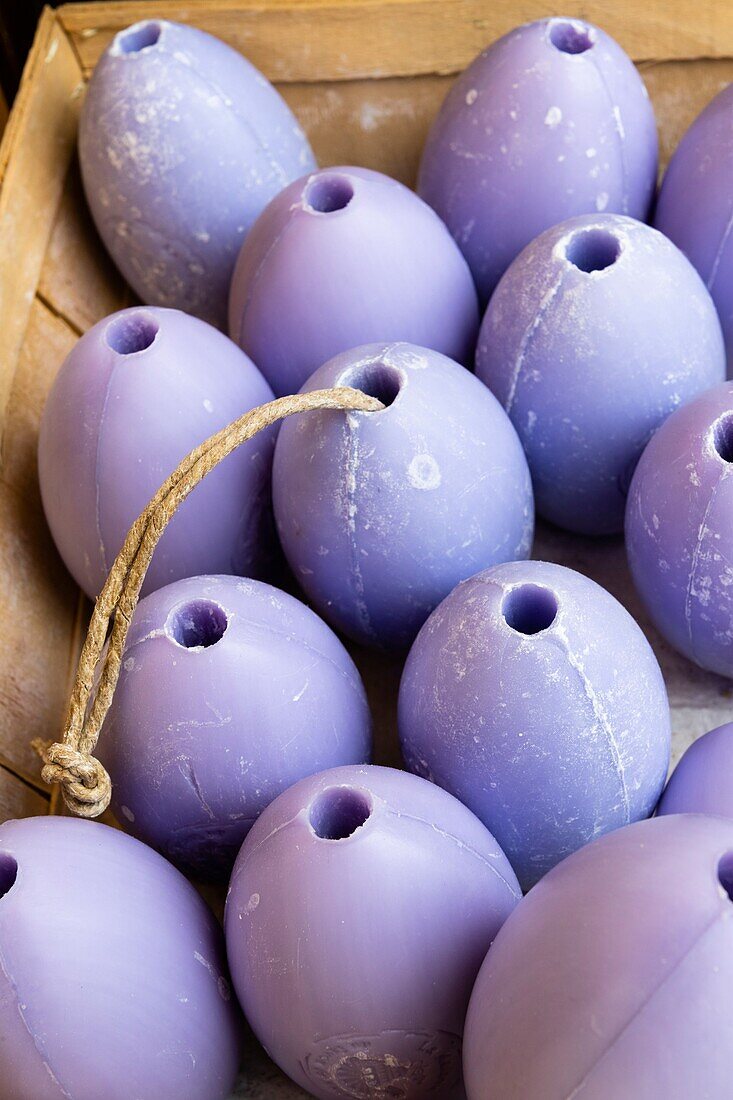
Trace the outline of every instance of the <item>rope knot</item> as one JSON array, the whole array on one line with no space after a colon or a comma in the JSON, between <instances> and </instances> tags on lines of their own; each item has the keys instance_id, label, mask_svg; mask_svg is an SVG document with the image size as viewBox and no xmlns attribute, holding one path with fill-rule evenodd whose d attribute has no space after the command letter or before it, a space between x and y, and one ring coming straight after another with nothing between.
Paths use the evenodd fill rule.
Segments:
<instances>
[{"instance_id":1,"label":"rope knot","mask_svg":"<svg viewBox=\"0 0 733 1100\"><path fill-rule=\"evenodd\" d=\"M288 416L312 410L336 410L378 412L385 407L379 399L348 387L338 387L278 399L249 411L197 447L183 459L130 528L95 605L80 656L69 705L63 742L34 742L34 747L43 761L42 778L47 784L61 784L66 806L79 817L94 818L106 811L111 797L111 780L105 768L92 754L110 706L118 680L127 633L154 550L168 522L196 485L225 458L260 432Z\"/></svg>"},{"instance_id":2,"label":"rope knot","mask_svg":"<svg viewBox=\"0 0 733 1100\"><path fill-rule=\"evenodd\" d=\"M111 796L111 781L106 769L94 756L74 748L67 743L56 742L47 745L35 746L44 763L41 779L48 784L58 783L62 785L64 800L68 808L78 816L93 818L102 814L108 807Z\"/></svg>"}]
</instances>

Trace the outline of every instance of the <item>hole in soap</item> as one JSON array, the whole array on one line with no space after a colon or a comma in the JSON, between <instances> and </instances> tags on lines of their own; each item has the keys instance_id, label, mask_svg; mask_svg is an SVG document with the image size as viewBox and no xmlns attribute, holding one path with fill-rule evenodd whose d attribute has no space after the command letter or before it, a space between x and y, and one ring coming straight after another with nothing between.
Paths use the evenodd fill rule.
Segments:
<instances>
[{"instance_id":1,"label":"hole in soap","mask_svg":"<svg viewBox=\"0 0 733 1100\"><path fill-rule=\"evenodd\" d=\"M727 413L716 422L713 429L713 438L715 448L719 456L724 462L729 463L733 462L733 413Z\"/></svg>"},{"instance_id":2,"label":"hole in soap","mask_svg":"<svg viewBox=\"0 0 733 1100\"><path fill-rule=\"evenodd\" d=\"M220 605L211 600L199 599L182 605L174 610L169 621L167 631L180 646L187 649L211 647L221 640L227 630L228 622L226 613Z\"/></svg>"},{"instance_id":3,"label":"hole in soap","mask_svg":"<svg viewBox=\"0 0 733 1100\"><path fill-rule=\"evenodd\" d=\"M350 836L368 820L372 811L370 800L364 792L346 787L335 787L323 791L311 805L309 817L312 829L319 838L334 841L346 839Z\"/></svg>"},{"instance_id":4,"label":"hole in soap","mask_svg":"<svg viewBox=\"0 0 733 1100\"><path fill-rule=\"evenodd\" d=\"M18 866L16 861L10 854L0 852L0 900L9 893L16 881Z\"/></svg>"},{"instance_id":5,"label":"hole in soap","mask_svg":"<svg viewBox=\"0 0 733 1100\"><path fill-rule=\"evenodd\" d=\"M395 401L401 390L404 379L399 369L387 363L377 361L365 365L358 368L341 383L352 386L368 396L373 397L382 402L386 409Z\"/></svg>"},{"instance_id":6,"label":"hole in soap","mask_svg":"<svg viewBox=\"0 0 733 1100\"><path fill-rule=\"evenodd\" d=\"M511 590L504 599L502 606L502 613L506 622L510 628L524 635L534 635L550 627L554 621L558 611L558 600L551 590L535 584L527 583Z\"/></svg>"},{"instance_id":7,"label":"hole in soap","mask_svg":"<svg viewBox=\"0 0 733 1100\"><path fill-rule=\"evenodd\" d=\"M564 21L560 21L553 24L550 31L550 39L554 47L563 53L575 55L583 53L594 46L594 42L591 29L581 24Z\"/></svg>"},{"instance_id":8,"label":"hole in soap","mask_svg":"<svg viewBox=\"0 0 733 1100\"><path fill-rule=\"evenodd\" d=\"M105 331L106 342L111 349L121 355L127 355L143 351L152 345L158 333L158 325L155 319L149 314L142 311L137 311L119 316L108 325Z\"/></svg>"},{"instance_id":9,"label":"hole in soap","mask_svg":"<svg viewBox=\"0 0 733 1100\"><path fill-rule=\"evenodd\" d=\"M621 252L620 242L614 234L604 229L594 228L580 231L572 236L566 246L566 257L568 261L581 271L588 273L604 270L615 263Z\"/></svg>"},{"instance_id":10,"label":"hole in soap","mask_svg":"<svg viewBox=\"0 0 733 1100\"><path fill-rule=\"evenodd\" d=\"M122 33L117 39L120 50L123 54L133 54L155 45L159 40L161 32L161 25L152 21L139 24Z\"/></svg>"},{"instance_id":11,"label":"hole in soap","mask_svg":"<svg viewBox=\"0 0 733 1100\"><path fill-rule=\"evenodd\" d=\"M324 214L332 213L346 208L353 197L354 193L352 184L346 177L335 174L328 174L318 176L311 180L306 187L305 196L306 205L314 212Z\"/></svg>"},{"instance_id":12,"label":"hole in soap","mask_svg":"<svg viewBox=\"0 0 733 1100\"><path fill-rule=\"evenodd\" d=\"M733 853L728 853L721 858L718 864L717 873L718 879L721 887L725 892L730 900L733 901Z\"/></svg>"}]
</instances>

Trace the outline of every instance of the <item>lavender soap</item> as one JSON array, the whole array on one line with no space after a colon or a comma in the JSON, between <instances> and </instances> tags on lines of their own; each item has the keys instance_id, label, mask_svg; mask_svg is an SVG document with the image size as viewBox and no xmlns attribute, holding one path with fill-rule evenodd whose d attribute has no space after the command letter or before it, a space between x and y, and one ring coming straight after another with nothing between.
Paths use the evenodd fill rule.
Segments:
<instances>
[{"instance_id":1,"label":"lavender soap","mask_svg":"<svg viewBox=\"0 0 733 1100\"><path fill-rule=\"evenodd\" d=\"M670 715L664 682L653 651L631 616L611 595L588 578L559 565L530 561L497 565L460 584L429 618L413 645L404 670L399 697L399 730L407 768L445 787L472 809L501 844L525 890L559 861L594 838L652 813L664 785L670 754Z\"/></svg>"},{"instance_id":2,"label":"lavender soap","mask_svg":"<svg viewBox=\"0 0 733 1100\"><path fill-rule=\"evenodd\" d=\"M681 758L667 784L657 809L657 815L684 813L701 813L733 818L733 723L727 723L708 732L694 741Z\"/></svg>"},{"instance_id":3,"label":"lavender soap","mask_svg":"<svg viewBox=\"0 0 733 1100\"><path fill-rule=\"evenodd\" d=\"M631 61L617 43L597 27L580 20L551 18L520 26L487 48L454 83L430 132L421 161L417 191L445 221L468 262L484 305L508 265L534 237L558 222L583 213L617 212L644 220L654 193L657 169L657 138L653 110L643 83Z\"/></svg>"},{"instance_id":4,"label":"lavender soap","mask_svg":"<svg viewBox=\"0 0 733 1100\"><path fill-rule=\"evenodd\" d=\"M116 35L95 68L87 93L80 122L79 151L84 188L95 223L112 258L139 297L148 304L179 308L223 328L231 273L242 241L266 203L293 179L316 165L307 141L285 102L257 69L231 47L196 28L158 19L139 22Z\"/></svg>"},{"instance_id":5,"label":"lavender soap","mask_svg":"<svg viewBox=\"0 0 733 1100\"><path fill-rule=\"evenodd\" d=\"M733 679L733 573L729 556L733 538L733 382L727 382L708 391L670 417L649 443L638 465L629 492L625 524L627 556L634 583L655 625L673 647L703 668Z\"/></svg>"},{"instance_id":6,"label":"lavender soap","mask_svg":"<svg viewBox=\"0 0 733 1100\"><path fill-rule=\"evenodd\" d=\"M363 644L396 649L407 647L428 615L457 582L494 563L529 556L535 519L528 467L515 430L493 395L465 369L438 353L406 343L362 347L335 357L309 379L303 391L333 386L352 386L381 399L386 408L378 413L314 414L285 421L279 434L273 468L273 497L280 540L294 573L319 611L337 628Z\"/></svg>"},{"instance_id":7,"label":"lavender soap","mask_svg":"<svg viewBox=\"0 0 733 1100\"><path fill-rule=\"evenodd\" d=\"M225 911L225 929L232 979L249 1023L271 1056L295 1081L320 1100L378 1096L415 1100L459 1100L461 1096L461 1040L468 997L482 958L520 896L516 879L497 843L470 812L446 792L407 773L379 767L333 769L303 781L284 793L264 812L245 842L234 869Z\"/></svg>"},{"instance_id":8,"label":"lavender soap","mask_svg":"<svg viewBox=\"0 0 733 1100\"><path fill-rule=\"evenodd\" d=\"M0 829L0 1090L4 1100L132 1100L224 1099L230 1094L239 1061L239 1015L228 985L221 932L213 916L191 885L159 855L137 841L102 824L73 818L47 817L4 822Z\"/></svg>"},{"instance_id":9,"label":"lavender soap","mask_svg":"<svg viewBox=\"0 0 733 1100\"><path fill-rule=\"evenodd\" d=\"M692 1096L723 1100L730 1095L733 1026L733 823L720 818L678 815L641 822L600 839L560 864L525 898L505 924L482 967L473 992L466 1021L464 1063L468 1100L691 1100Z\"/></svg>"},{"instance_id":10,"label":"lavender soap","mask_svg":"<svg viewBox=\"0 0 733 1100\"><path fill-rule=\"evenodd\" d=\"M278 396L298 391L311 374L331 357L359 345L375 342L407 341L433 349L466 364L472 359L479 319L476 294L469 269L442 221L411 190L381 173L358 167L327 168L297 181L275 198L262 214L242 248L233 277L229 309L229 333L256 362Z\"/></svg>"},{"instance_id":11,"label":"lavender soap","mask_svg":"<svg viewBox=\"0 0 733 1100\"><path fill-rule=\"evenodd\" d=\"M481 327L476 360L476 373L494 392L512 419L528 457L539 513L567 530L592 535L613 534L623 529L626 494L635 465L651 435L674 410L724 380L726 367L724 344L715 307L700 277L685 256L659 232L630 218L611 214L574 218L547 231L529 245L511 265L493 295Z\"/></svg>"},{"instance_id":12,"label":"lavender soap","mask_svg":"<svg viewBox=\"0 0 733 1100\"><path fill-rule=\"evenodd\" d=\"M40 426L38 461L44 511L58 550L78 584L92 599L98 595L129 528L179 462L204 440L253 407L273 399L271 390L253 363L219 331L199 320L175 310L136 307L112 315L92 327L76 344L62 366L49 393ZM275 429L258 434L213 470L182 505L163 534L148 570L143 591L148 592L180 578L205 573L258 574L265 570L273 539L270 480Z\"/></svg>"},{"instance_id":13,"label":"lavender soap","mask_svg":"<svg viewBox=\"0 0 733 1100\"><path fill-rule=\"evenodd\" d=\"M729 375L733 372L733 236L731 232L730 178L733 171L733 86L729 85L713 99L685 133L671 160L664 177L655 214L655 225L680 247L693 263L708 287L720 315L728 351Z\"/></svg>"},{"instance_id":14,"label":"lavender soap","mask_svg":"<svg viewBox=\"0 0 733 1100\"><path fill-rule=\"evenodd\" d=\"M264 583L225 576L192 578L170 585L146 598L137 607L125 647L119 683L100 738L98 753L113 780L113 809L120 822L136 836L155 847L185 871L202 878L219 879L228 875L243 839L262 810L282 791L303 777L332 766L367 762L371 754L371 720L360 676L341 643L318 617L296 599Z\"/></svg>"}]
</instances>

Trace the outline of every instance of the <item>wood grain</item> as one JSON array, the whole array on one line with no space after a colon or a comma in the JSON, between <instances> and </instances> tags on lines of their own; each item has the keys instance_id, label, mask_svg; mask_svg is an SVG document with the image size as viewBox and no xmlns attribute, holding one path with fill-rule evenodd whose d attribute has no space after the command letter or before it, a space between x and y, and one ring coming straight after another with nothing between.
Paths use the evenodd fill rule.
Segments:
<instances>
[{"instance_id":1,"label":"wood grain","mask_svg":"<svg viewBox=\"0 0 733 1100\"><path fill-rule=\"evenodd\" d=\"M42 514L36 464L38 425L45 396L58 367L76 340L76 333L37 300L32 303L29 323L9 394L2 445L2 471L0 475L0 695L0 752L4 760L32 777L40 785L38 762L29 745L32 737L50 738L58 734L67 692L79 594L57 555Z\"/></svg>"},{"instance_id":2,"label":"wood grain","mask_svg":"<svg viewBox=\"0 0 733 1100\"><path fill-rule=\"evenodd\" d=\"M32 300L75 140L79 94L83 86L77 61L66 37L52 13L47 8L42 17L34 45L26 66L20 90L0 147L0 314L4 322L0 326L0 433L4 431L6 407Z\"/></svg>"},{"instance_id":3,"label":"wood grain","mask_svg":"<svg viewBox=\"0 0 733 1100\"><path fill-rule=\"evenodd\" d=\"M74 45L86 74L90 71L113 35L133 22L154 16L188 22L220 37L251 59L272 81L292 83L457 73L486 45L516 25L554 13L553 8L538 0L344 0L338 4L324 0L270 0L266 5L253 1L194 0L184 5L171 0L148 2L66 4L57 12ZM564 16L581 17L597 23L622 44L636 61L733 56L733 17L729 0L664 0L645 4L632 0L569 0L561 6Z\"/></svg>"},{"instance_id":4,"label":"wood grain","mask_svg":"<svg viewBox=\"0 0 733 1100\"><path fill-rule=\"evenodd\" d=\"M0 821L24 817L44 815L48 813L48 798L31 787L0 765Z\"/></svg>"}]
</instances>

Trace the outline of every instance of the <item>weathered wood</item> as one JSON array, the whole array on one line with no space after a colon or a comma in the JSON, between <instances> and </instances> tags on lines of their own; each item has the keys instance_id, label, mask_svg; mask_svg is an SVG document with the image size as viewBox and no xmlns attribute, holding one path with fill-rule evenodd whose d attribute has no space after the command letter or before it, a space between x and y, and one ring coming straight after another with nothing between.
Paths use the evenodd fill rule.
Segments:
<instances>
[{"instance_id":1,"label":"weathered wood","mask_svg":"<svg viewBox=\"0 0 733 1100\"><path fill-rule=\"evenodd\" d=\"M80 70L71 46L53 14L47 9L41 19L35 42L27 63L20 90L0 147L0 315L3 321L0 330L0 434L4 428L6 407L32 300L75 140L79 93L82 88Z\"/></svg>"},{"instance_id":2,"label":"weathered wood","mask_svg":"<svg viewBox=\"0 0 733 1100\"><path fill-rule=\"evenodd\" d=\"M2 446L2 471L0 475L0 697L0 753L7 761L28 773L40 784L38 762L29 745L32 737L49 738L57 734L62 719L77 625L78 591L56 553L42 513L36 466L37 433L41 410L53 376L77 338L74 332L37 300L31 306L30 319L9 395Z\"/></svg>"},{"instance_id":3,"label":"weathered wood","mask_svg":"<svg viewBox=\"0 0 733 1100\"><path fill-rule=\"evenodd\" d=\"M189 22L223 39L248 56L272 80L283 82L316 82L459 72L488 43L518 24L547 15L547 5L536 0L346 0L271 0L265 5L254 0L193 0L185 5L173 0L164 0L153 5L143 1L131 3L120 2L69 4L59 8L59 17L74 44L86 73L90 71L112 36L132 22L153 16ZM733 56L733 21L728 0L667 0L644 4L631 0L568 0L562 6L562 15L585 18L602 26L624 46L635 60Z\"/></svg>"},{"instance_id":4,"label":"weathered wood","mask_svg":"<svg viewBox=\"0 0 733 1100\"><path fill-rule=\"evenodd\" d=\"M48 812L48 798L37 791L0 765L0 821L24 817L44 815Z\"/></svg>"}]
</instances>

